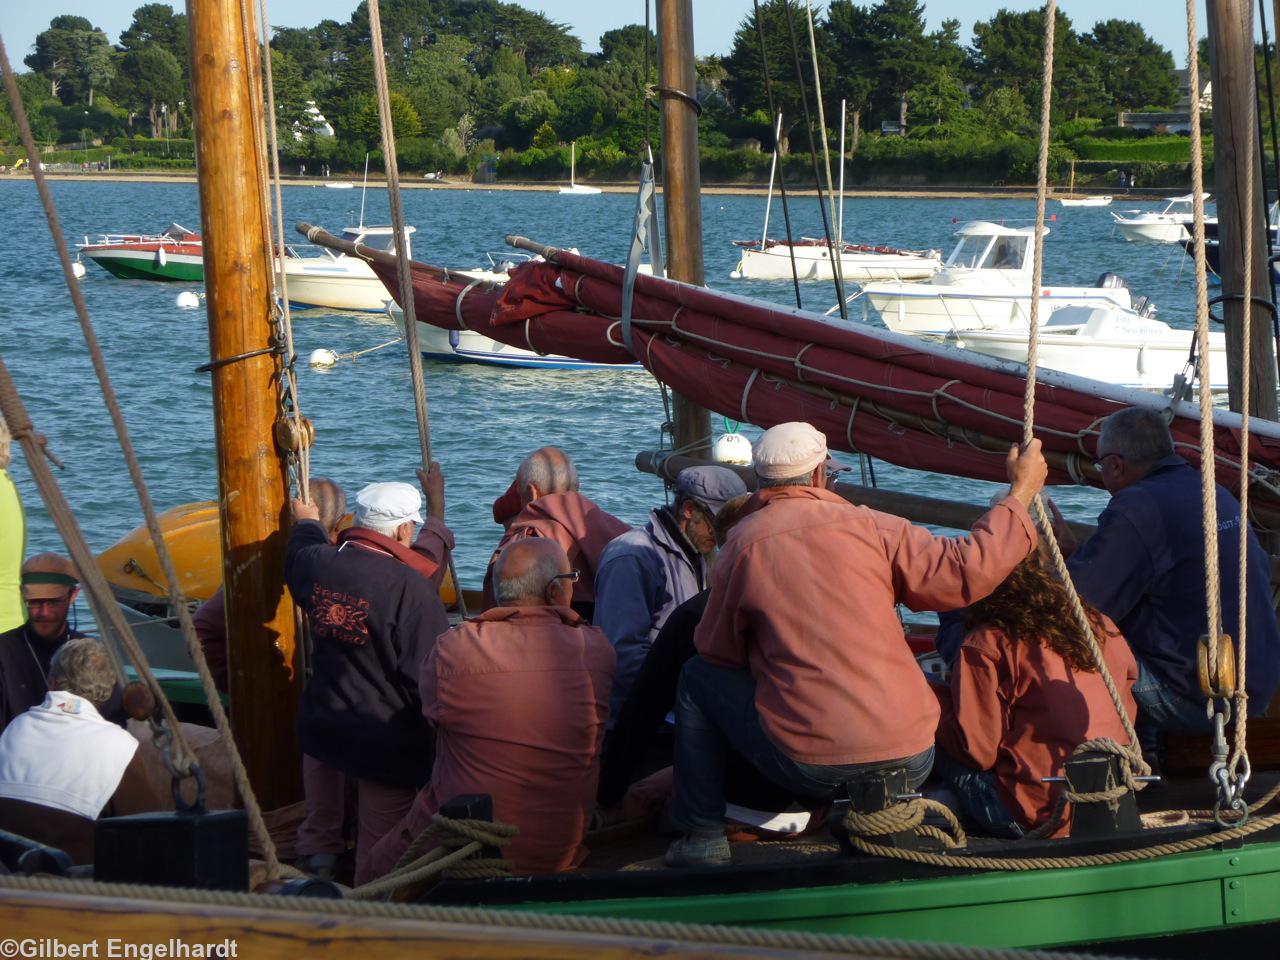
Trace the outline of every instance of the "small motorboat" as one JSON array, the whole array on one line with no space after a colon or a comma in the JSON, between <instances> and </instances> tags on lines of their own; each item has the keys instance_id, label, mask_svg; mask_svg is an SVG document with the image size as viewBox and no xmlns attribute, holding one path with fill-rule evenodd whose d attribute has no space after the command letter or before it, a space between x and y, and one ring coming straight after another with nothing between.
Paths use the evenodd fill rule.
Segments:
<instances>
[{"instance_id":1,"label":"small motorboat","mask_svg":"<svg viewBox=\"0 0 1280 960\"><path fill-rule=\"evenodd\" d=\"M983 220L964 224L956 233L960 239L941 270L924 283L893 281L866 284L850 301L862 299L865 320L876 314L891 331L910 334L945 334L954 330L1001 329L1028 325L1032 298L1033 228L1013 228ZM1136 307L1131 294L1121 278L1108 272L1092 287L1040 287L1041 317L1064 306L1111 306L1127 309Z\"/></svg>"},{"instance_id":2,"label":"small motorboat","mask_svg":"<svg viewBox=\"0 0 1280 960\"><path fill-rule=\"evenodd\" d=\"M77 245L78 253L96 263L115 277L126 279L202 282L204 278L203 250L200 235L176 223L172 223L159 235L125 235L103 234L92 240L86 235L84 243Z\"/></svg>"},{"instance_id":3,"label":"small motorboat","mask_svg":"<svg viewBox=\"0 0 1280 960\"><path fill-rule=\"evenodd\" d=\"M381 282L366 262L358 257L302 244L287 245L283 262L290 304L299 307L323 307L340 310L382 312L391 298ZM390 226L368 226L362 225L343 228L341 238L378 250L395 253L394 228ZM405 247L409 250L410 238L417 229L408 225L405 229Z\"/></svg>"},{"instance_id":4,"label":"small motorboat","mask_svg":"<svg viewBox=\"0 0 1280 960\"><path fill-rule=\"evenodd\" d=\"M739 263L730 275L732 279L789 280L793 278L792 258L795 262L795 276L802 280L833 280L835 268L830 245L823 239L805 238L791 244L776 240L756 241L734 241L735 245L742 248ZM858 282L881 279L919 280L929 278L942 267L941 252L935 250L925 251L905 250L892 247L841 243L839 259L842 278L846 281Z\"/></svg>"},{"instance_id":5,"label":"small motorboat","mask_svg":"<svg viewBox=\"0 0 1280 960\"><path fill-rule=\"evenodd\" d=\"M558 192L562 195L582 196L602 194L602 189L590 186L576 183L576 140L571 145L571 168L570 185L566 187L560 187Z\"/></svg>"},{"instance_id":6,"label":"small motorboat","mask_svg":"<svg viewBox=\"0 0 1280 960\"><path fill-rule=\"evenodd\" d=\"M1075 195L1075 161L1071 160L1070 181L1067 194L1057 198L1059 203L1064 207L1098 207L1109 206L1112 201L1113 197L1109 195Z\"/></svg>"},{"instance_id":7,"label":"small motorboat","mask_svg":"<svg viewBox=\"0 0 1280 960\"><path fill-rule=\"evenodd\" d=\"M1165 207L1159 211L1125 211L1129 216L1112 212L1116 230L1128 242L1144 242L1174 243L1190 237L1190 227L1192 223L1194 195L1188 194L1180 197L1167 198ZM1203 198L1208 201L1209 197L1206 193Z\"/></svg>"},{"instance_id":8,"label":"small motorboat","mask_svg":"<svg viewBox=\"0 0 1280 960\"><path fill-rule=\"evenodd\" d=\"M1119 386L1168 391L1188 363L1194 331L1176 329L1141 312L1117 307L1069 306L1054 311L1040 328L1037 351L1039 366ZM1027 354L1027 326L995 330L954 331L944 337L947 343L995 357L1025 362ZM1210 378L1212 391L1224 391L1227 386L1227 361L1224 332L1210 332Z\"/></svg>"}]
</instances>

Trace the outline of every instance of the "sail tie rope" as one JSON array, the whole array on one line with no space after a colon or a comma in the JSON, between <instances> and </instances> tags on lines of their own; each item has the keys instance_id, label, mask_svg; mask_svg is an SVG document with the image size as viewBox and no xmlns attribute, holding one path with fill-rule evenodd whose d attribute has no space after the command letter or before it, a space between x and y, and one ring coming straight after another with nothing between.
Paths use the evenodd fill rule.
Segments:
<instances>
[{"instance_id":1,"label":"sail tie rope","mask_svg":"<svg viewBox=\"0 0 1280 960\"><path fill-rule=\"evenodd\" d=\"M506 848L520 832L517 826L495 821L447 817L437 812L430 823L407 848L390 874L350 891L347 897L359 900L376 899L408 886L441 874L451 879L480 879L510 876L513 870L512 862L504 858L471 858L485 847ZM439 846L419 857L421 850L432 838L439 839Z\"/></svg>"}]
</instances>

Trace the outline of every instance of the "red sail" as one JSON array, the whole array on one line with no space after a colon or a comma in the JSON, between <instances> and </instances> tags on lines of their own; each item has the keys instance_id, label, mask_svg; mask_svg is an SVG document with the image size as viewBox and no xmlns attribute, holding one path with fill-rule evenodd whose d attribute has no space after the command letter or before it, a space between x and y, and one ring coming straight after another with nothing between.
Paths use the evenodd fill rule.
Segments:
<instances>
[{"instance_id":1,"label":"red sail","mask_svg":"<svg viewBox=\"0 0 1280 960\"><path fill-rule=\"evenodd\" d=\"M635 358L670 387L716 413L765 427L789 420L806 420L825 432L833 449L863 452L902 467L1003 482L1008 445L1022 438L1024 366L898 335L867 325L831 321L821 316L643 274L636 277L632 329ZM509 345L597 362L630 363L620 322L623 268L559 250L551 262L533 262L514 269L506 286L494 286L420 265L413 266L417 320L447 329L470 329ZM1036 432L1051 460L1051 484L1098 483L1093 464L1099 422L1113 411L1137 403L1160 407L1163 398L1043 370L1036 389ZM1280 510L1280 427L1253 419L1250 424L1250 466L1256 507ZM1233 488L1239 486L1240 418L1224 411L1214 416L1218 482ZM1199 463L1198 410L1185 402L1176 410L1171 427L1178 453ZM397 292L394 267L371 263L393 295Z\"/></svg>"}]
</instances>

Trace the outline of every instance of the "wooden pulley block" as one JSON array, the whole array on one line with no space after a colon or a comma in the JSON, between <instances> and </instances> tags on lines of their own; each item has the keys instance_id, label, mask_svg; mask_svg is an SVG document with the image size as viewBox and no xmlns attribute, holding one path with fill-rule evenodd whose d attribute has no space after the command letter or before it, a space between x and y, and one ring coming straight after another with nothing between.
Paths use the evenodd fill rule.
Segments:
<instances>
[{"instance_id":1,"label":"wooden pulley block","mask_svg":"<svg viewBox=\"0 0 1280 960\"><path fill-rule=\"evenodd\" d=\"M1236 657L1233 639L1228 635L1223 633L1219 651L1216 676L1210 677L1209 647L1211 642L1209 635L1202 635L1197 645L1197 663L1200 689L1205 698L1227 699L1235 695L1236 688Z\"/></svg>"},{"instance_id":2,"label":"wooden pulley block","mask_svg":"<svg viewBox=\"0 0 1280 960\"><path fill-rule=\"evenodd\" d=\"M313 423L307 417L295 418L289 416L278 419L275 423L274 430L276 443L280 449L286 452L295 452L312 446L314 442L315 432Z\"/></svg>"}]
</instances>

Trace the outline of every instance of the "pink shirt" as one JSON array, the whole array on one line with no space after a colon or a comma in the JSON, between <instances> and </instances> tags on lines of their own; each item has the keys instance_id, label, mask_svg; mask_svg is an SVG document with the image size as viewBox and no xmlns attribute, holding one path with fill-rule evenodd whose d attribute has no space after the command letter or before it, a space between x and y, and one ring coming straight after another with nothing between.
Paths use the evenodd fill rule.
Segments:
<instances>
[{"instance_id":1,"label":"pink shirt","mask_svg":"<svg viewBox=\"0 0 1280 960\"><path fill-rule=\"evenodd\" d=\"M1033 828L1047 819L1054 806L1058 790L1040 778L1063 775L1063 763L1080 743L1090 738L1109 737L1124 745L1128 739L1099 673L1073 671L1060 655L1039 643L1009 642L1002 632L986 626L970 632L962 644L938 731L938 743L958 760L981 770L993 770L1001 799L1023 828ZM1107 633L1103 656L1120 692L1130 722L1135 719L1136 705L1131 690L1137 678L1137 665L1128 645L1113 623L1103 616L1103 625ZM1058 836L1068 830L1065 822Z\"/></svg>"},{"instance_id":2,"label":"pink shirt","mask_svg":"<svg viewBox=\"0 0 1280 960\"><path fill-rule=\"evenodd\" d=\"M600 554L613 539L631 529L629 525L603 510L592 501L575 491L545 495L528 503L511 523L491 558L484 580L484 605L487 610L497 602L493 593L492 575L493 565L502 549L513 541L533 536L553 539L566 551L571 568L580 570L582 575L574 588L574 601L595 602L594 583Z\"/></svg>"},{"instance_id":3,"label":"pink shirt","mask_svg":"<svg viewBox=\"0 0 1280 960\"><path fill-rule=\"evenodd\" d=\"M582 842L594 808L599 766L615 657L606 636L566 607L509 607L493 609L442 634L423 666L420 687L424 716L437 725L436 754L431 781L419 791L406 821L407 835L416 837L443 803L460 795L483 793L493 797L495 819L520 826L520 834L505 852L520 873L553 873L578 866L588 854Z\"/></svg>"},{"instance_id":4,"label":"pink shirt","mask_svg":"<svg viewBox=\"0 0 1280 960\"><path fill-rule=\"evenodd\" d=\"M969 537L940 538L902 519L850 504L831 492L812 487L767 488L754 495L712 569L710 602L694 637L701 656L716 664L749 668L756 681L756 706L764 731L783 752L799 762L827 765L873 762L911 756L931 746L940 709L907 644L895 603L919 610L951 610L988 596L1037 543L1035 529L1022 503L1009 496L976 523Z\"/></svg>"}]
</instances>

